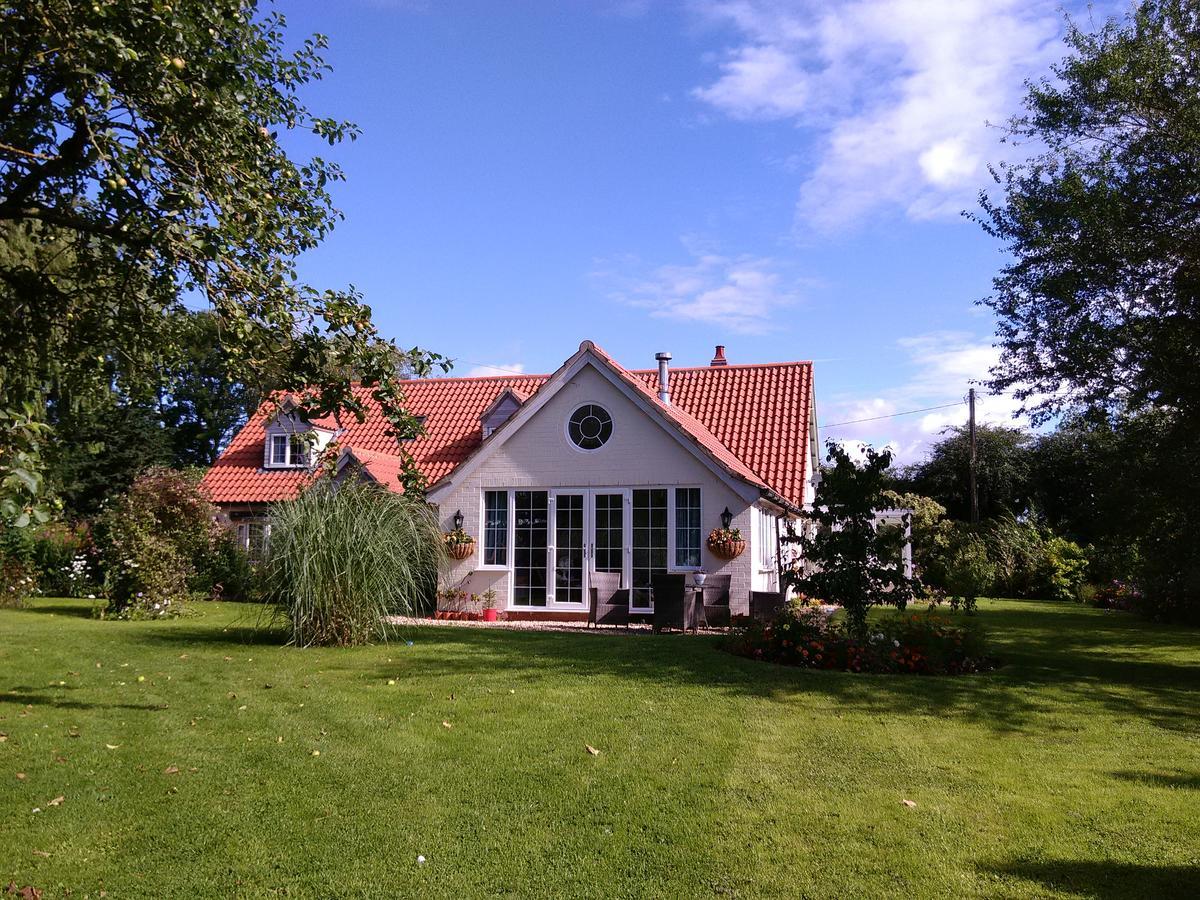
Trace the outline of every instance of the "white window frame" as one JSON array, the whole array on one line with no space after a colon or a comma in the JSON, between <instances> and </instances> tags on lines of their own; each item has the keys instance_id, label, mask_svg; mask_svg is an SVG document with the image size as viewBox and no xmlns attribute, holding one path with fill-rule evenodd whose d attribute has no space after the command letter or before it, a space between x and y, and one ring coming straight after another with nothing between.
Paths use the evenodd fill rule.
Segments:
<instances>
[{"instance_id":1,"label":"white window frame","mask_svg":"<svg viewBox=\"0 0 1200 900\"><path fill-rule=\"evenodd\" d=\"M564 494L584 494L585 538L585 567L590 576L594 562L594 497L598 494L615 494L623 497L622 535L624 541L622 583L631 587L633 542L632 503L634 489L665 490L667 494L667 573L686 574L703 569L704 528L703 521L705 488L699 484L668 485L655 484L631 486L547 487L539 486L481 486L479 490L478 521L481 546L486 538L486 494L490 492L505 493L507 501L506 565L478 565L478 571L507 572L507 590L506 610L513 612L585 612L589 607L586 589L583 603L560 603L555 599L554 568L556 540L557 496ZM547 493L547 598L545 606L514 605L515 517L515 496L518 491L543 491ZM677 491L683 489L700 490L701 529L701 564L696 566L680 566L676 564L676 517ZM650 614L654 608L631 606L631 613Z\"/></svg>"},{"instance_id":2,"label":"white window frame","mask_svg":"<svg viewBox=\"0 0 1200 900\"><path fill-rule=\"evenodd\" d=\"M669 564L668 571L675 573L689 573L699 571L703 566L704 535L703 522L703 508L704 492L701 486L685 486L675 486L671 491L668 515L668 525L670 532L668 539ZM678 493L683 490L695 490L699 492L699 508L700 522L698 527L699 541L697 549L699 556L699 562L694 566L685 566L678 563L677 548L677 523Z\"/></svg>"},{"instance_id":3,"label":"white window frame","mask_svg":"<svg viewBox=\"0 0 1200 900\"><path fill-rule=\"evenodd\" d=\"M262 556L265 556L270 541L271 527L270 520L266 518L252 518L240 520L236 527L237 541L242 550L249 554L251 550L250 543L250 527L255 526L263 526Z\"/></svg>"},{"instance_id":4,"label":"white window frame","mask_svg":"<svg viewBox=\"0 0 1200 900\"><path fill-rule=\"evenodd\" d=\"M312 457L312 447L306 448L301 445L301 440L305 433L275 430L267 432L267 442L266 467L279 469L290 468L306 468L311 465ZM277 462L275 453L276 443L281 438L285 440L284 462Z\"/></svg>"},{"instance_id":5,"label":"white window frame","mask_svg":"<svg viewBox=\"0 0 1200 900\"><path fill-rule=\"evenodd\" d=\"M778 573L778 542L779 524L778 517L770 510L761 506L755 506L756 526L752 535L752 540L758 541L758 547L752 549L756 556L756 565L759 573Z\"/></svg>"},{"instance_id":6,"label":"white window frame","mask_svg":"<svg viewBox=\"0 0 1200 900\"><path fill-rule=\"evenodd\" d=\"M586 401L575 404L563 422L563 432L566 443L574 451L585 454L594 454L606 449L617 434L617 424L607 404L596 401ZM592 406L600 408L608 417L611 430L609 437L598 448L582 448L572 440L570 433L570 423L575 413L586 406Z\"/></svg>"},{"instance_id":7,"label":"white window frame","mask_svg":"<svg viewBox=\"0 0 1200 900\"><path fill-rule=\"evenodd\" d=\"M485 488L480 490L479 501L480 563L478 569L482 571L511 571L513 558L514 502L514 492L507 488ZM487 547L487 497L488 493L499 493L505 495L506 524L505 529L505 564L501 565L485 563Z\"/></svg>"}]
</instances>

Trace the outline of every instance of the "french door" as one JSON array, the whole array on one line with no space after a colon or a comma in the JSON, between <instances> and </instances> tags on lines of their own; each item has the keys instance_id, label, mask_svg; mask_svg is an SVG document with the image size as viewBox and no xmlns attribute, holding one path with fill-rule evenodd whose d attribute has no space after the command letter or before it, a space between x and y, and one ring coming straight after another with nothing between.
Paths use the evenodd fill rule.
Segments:
<instances>
[{"instance_id":1,"label":"french door","mask_svg":"<svg viewBox=\"0 0 1200 900\"><path fill-rule=\"evenodd\" d=\"M630 495L628 491L616 489L550 491L548 504L551 527L546 531L548 572L547 605L565 609L588 609L591 572L609 572L621 574L623 586L628 586L630 577L628 540Z\"/></svg>"}]
</instances>

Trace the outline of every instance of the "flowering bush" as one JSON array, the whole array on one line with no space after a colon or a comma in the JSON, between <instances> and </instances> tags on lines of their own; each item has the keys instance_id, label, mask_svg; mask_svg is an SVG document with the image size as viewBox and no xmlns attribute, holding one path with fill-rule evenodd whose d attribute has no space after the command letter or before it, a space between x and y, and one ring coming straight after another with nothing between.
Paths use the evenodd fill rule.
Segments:
<instances>
[{"instance_id":1,"label":"flowering bush","mask_svg":"<svg viewBox=\"0 0 1200 900\"><path fill-rule=\"evenodd\" d=\"M18 557L0 552L0 607L21 608L29 598L39 593L35 568Z\"/></svg>"},{"instance_id":2,"label":"flowering bush","mask_svg":"<svg viewBox=\"0 0 1200 900\"><path fill-rule=\"evenodd\" d=\"M956 675L990 670L996 667L997 661L988 654L979 631L952 624L947 617L931 612L895 616L872 624L864 637L855 637L843 624L834 622L820 609L786 610L769 623L753 623L734 630L724 644L724 650L753 659L800 667L887 674Z\"/></svg>"},{"instance_id":3,"label":"flowering bush","mask_svg":"<svg viewBox=\"0 0 1200 900\"><path fill-rule=\"evenodd\" d=\"M100 579L99 563L90 530L85 524L71 525L63 523L45 525L34 534L31 548L33 560L36 564L43 593L56 596L83 597L98 592Z\"/></svg>"},{"instance_id":4,"label":"flowering bush","mask_svg":"<svg viewBox=\"0 0 1200 900\"><path fill-rule=\"evenodd\" d=\"M104 570L104 587L109 601L105 616L121 618L161 618L181 614L190 589L189 580L197 575L197 564L209 556L225 531L216 519L216 509L199 490L197 477L169 469L151 468L138 478L125 494L103 511L95 522L95 538Z\"/></svg>"},{"instance_id":5,"label":"flowering bush","mask_svg":"<svg viewBox=\"0 0 1200 900\"><path fill-rule=\"evenodd\" d=\"M1114 580L1097 589L1091 601L1092 605L1098 608L1134 612L1140 612L1143 605L1143 597L1137 586L1127 581L1119 580Z\"/></svg>"}]
</instances>

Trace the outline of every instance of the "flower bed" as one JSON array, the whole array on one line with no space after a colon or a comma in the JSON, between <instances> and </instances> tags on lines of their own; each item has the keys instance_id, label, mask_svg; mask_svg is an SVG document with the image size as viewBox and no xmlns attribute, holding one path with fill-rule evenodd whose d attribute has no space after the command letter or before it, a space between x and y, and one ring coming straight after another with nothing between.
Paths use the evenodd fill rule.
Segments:
<instances>
[{"instance_id":1,"label":"flower bed","mask_svg":"<svg viewBox=\"0 0 1200 900\"><path fill-rule=\"evenodd\" d=\"M947 617L933 612L903 614L874 623L866 638L852 637L840 623L834 622L819 609L787 609L769 623L751 623L734 630L721 646L729 652L756 660L800 667L885 674L956 675L992 670L999 662L987 653L984 640L979 630L951 623Z\"/></svg>"}]
</instances>

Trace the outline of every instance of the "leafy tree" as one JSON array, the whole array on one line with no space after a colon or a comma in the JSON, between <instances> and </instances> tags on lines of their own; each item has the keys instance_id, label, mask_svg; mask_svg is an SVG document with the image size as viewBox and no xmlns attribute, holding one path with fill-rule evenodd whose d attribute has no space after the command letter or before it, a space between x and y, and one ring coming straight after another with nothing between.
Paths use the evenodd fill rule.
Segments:
<instances>
[{"instance_id":1,"label":"leafy tree","mask_svg":"<svg viewBox=\"0 0 1200 900\"><path fill-rule=\"evenodd\" d=\"M411 436L420 424L404 410L400 370L423 374L444 360L419 349L404 350L378 334L360 294L353 290L321 290L297 280L296 258L322 241L340 217L328 189L344 176L336 163L319 156L295 161L282 150L280 131L305 131L332 146L357 135L355 125L311 113L298 96L304 86L325 75L324 36L314 36L292 53L285 50L284 18L273 11L261 16L255 0L76 2L69 0L15 0L5 5L0 50L0 180L0 277L0 409L46 404L49 392L77 401L89 390L117 389L134 396L187 355L186 341L169 326L186 296L206 300L213 313L224 353L240 382L256 387L284 372L282 387L296 391L304 414L365 413L350 389L351 373L372 389L397 437Z\"/></svg>"},{"instance_id":2,"label":"leafy tree","mask_svg":"<svg viewBox=\"0 0 1200 900\"><path fill-rule=\"evenodd\" d=\"M1111 21L1092 34L1070 24L1066 38L1069 53L1048 78L1029 86L1024 111L1010 122L1011 137L1046 149L1023 164L995 170L1002 197L982 196L981 225L1002 243L1011 262L1001 270L985 303L997 313L1001 360L993 371L992 388L1013 390L1037 420L1081 410L1107 416L1135 447L1154 441L1150 465L1132 473L1127 497L1136 504L1144 592L1177 611L1200 614L1200 468L1200 289L1200 7L1189 0L1145 0L1122 21Z\"/></svg>"},{"instance_id":3,"label":"leafy tree","mask_svg":"<svg viewBox=\"0 0 1200 900\"><path fill-rule=\"evenodd\" d=\"M51 411L55 430L60 437L46 451L46 473L49 489L68 520L88 519L98 513L104 501L128 489L142 472L151 467L172 465L172 434L163 427L157 410L148 403L129 403L113 396L77 408Z\"/></svg>"},{"instance_id":4,"label":"leafy tree","mask_svg":"<svg viewBox=\"0 0 1200 900\"><path fill-rule=\"evenodd\" d=\"M977 428L976 452L978 497L981 518L988 518L1007 513L1022 514L1030 508L1031 436L1023 430L983 424ZM906 489L933 499L945 507L952 518L966 521L970 516L969 435L966 428L955 427L931 447L925 460L905 468L897 482Z\"/></svg>"},{"instance_id":5,"label":"leafy tree","mask_svg":"<svg viewBox=\"0 0 1200 900\"><path fill-rule=\"evenodd\" d=\"M164 372L164 383L157 404L162 427L170 434L173 467L208 466L215 461L219 453L265 398L261 386L238 380L230 369L217 317L207 311L178 317L181 354L176 364ZM267 387L282 380L282 375L264 373Z\"/></svg>"},{"instance_id":6,"label":"leafy tree","mask_svg":"<svg viewBox=\"0 0 1200 900\"><path fill-rule=\"evenodd\" d=\"M788 583L801 592L841 605L846 611L848 628L857 636L865 636L867 616L872 606L891 605L903 610L919 588L915 580L907 578L897 562L903 537L896 529L877 528L874 512L890 505L885 494L891 455L887 450L879 452L865 448L865 462L860 468L843 448L831 441L828 446L828 466L818 486L812 510L803 515L807 527L783 540L799 545L807 565L806 571L785 573Z\"/></svg>"}]
</instances>

